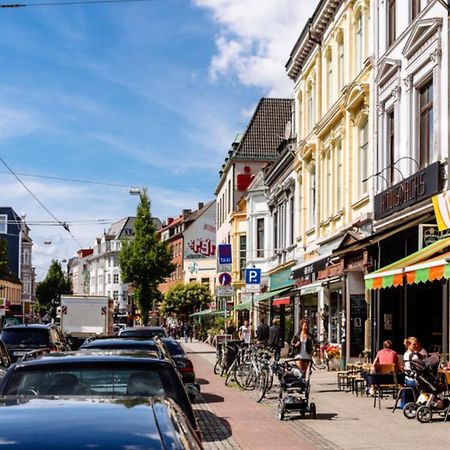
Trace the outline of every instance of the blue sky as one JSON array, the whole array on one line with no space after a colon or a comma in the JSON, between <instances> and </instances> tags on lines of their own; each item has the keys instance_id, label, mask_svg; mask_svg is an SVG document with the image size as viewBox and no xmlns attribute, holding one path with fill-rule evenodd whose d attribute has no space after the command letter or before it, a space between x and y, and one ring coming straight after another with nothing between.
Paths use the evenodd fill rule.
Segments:
<instances>
[{"instance_id":1,"label":"blue sky","mask_svg":"<svg viewBox=\"0 0 450 450\"><path fill-rule=\"evenodd\" d=\"M222 161L236 133L243 131L260 96L292 96L293 84L285 77L284 66L290 51L315 3L309 0L156 0L152 2L136 3L39 7L0 10L0 62L2 82L0 86L0 156L17 172L116 183L132 186L147 186L151 197L153 215L163 218L178 214L182 208L196 208L197 202L211 200ZM137 198L129 196L128 189L57 181L23 176L23 180L38 197L60 220L72 223L71 230L80 243L88 248L109 224L94 225L80 222L101 219L112 221L135 213ZM0 167L0 180L4 186L0 204L13 207L19 214L26 214L35 244L33 259L40 279L45 273L51 258L67 259L75 253L78 246L64 229L31 224L36 221L51 219L14 178Z\"/></svg>"}]
</instances>

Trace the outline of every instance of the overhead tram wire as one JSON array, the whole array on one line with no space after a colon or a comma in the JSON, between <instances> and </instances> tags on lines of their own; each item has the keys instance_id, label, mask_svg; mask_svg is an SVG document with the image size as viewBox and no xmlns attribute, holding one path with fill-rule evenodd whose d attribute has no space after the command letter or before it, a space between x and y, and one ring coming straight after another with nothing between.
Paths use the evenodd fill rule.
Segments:
<instances>
[{"instance_id":1,"label":"overhead tram wire","mask_svg":"<svg viewBox=\"0 0 450 450\"><path fill-rule=\"evenodd\" d=\"M154 2L163 0L81 0L79 1L57 2L35 3L24 4L20 3L12 4L0 4L0 8L11 8L9 9L16 8L42 6L68 6L82 4L98 4L119 3Z\"/></svg>"},{"instance_id":2,"label":"overhead tram wire","mask_svg":"<svg viewBox=\"0 0 450 450\"><path fill-rule=\"evenodd\" d=\"M114 183L105 182L89 180L81 179L74 179L70 178L53 176L32 174L26 173L16 172L17 174L22 176L38 178L54 180L59 181L65 181L78 183L102 185L105 186L130 188L129 185ZM0 173L11 173L7 171L1 171L0 169Z\"/></svg>"},{"instance_id":3,"label":"overhead tram wire","mask_svg":"<svg viewBox=\"0 0 450 450\"><path fill-rule=\"evenodd\" d=\"M76 238L70 230L69 225L65 222L60 221L38 198L25 184L18 176L0 156L0 161L19 182L36 201L53 219L69 233L80 248L82 248L82 245Z\"/></svg>"}]
</instances>

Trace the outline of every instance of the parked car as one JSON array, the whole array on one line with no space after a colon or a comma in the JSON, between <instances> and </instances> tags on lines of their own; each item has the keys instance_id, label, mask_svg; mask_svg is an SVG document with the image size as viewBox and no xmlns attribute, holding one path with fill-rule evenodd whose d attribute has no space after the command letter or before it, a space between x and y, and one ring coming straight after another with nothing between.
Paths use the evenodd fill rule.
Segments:
<instances>
[{"instance_id":1,"label":"parked car","mask_svg":"<svg viewBox=\"0 0 450 450\"><path fill-rule=\"evenodd\" d=\"M162 337L168 337L166 330L162 327L154 326L149 326L145 327L143 326L141 327L133 327L125 328L119 331L119 336L124 337L132 337L147 338L151 338L155 336Z\"/></svg>"},{"instance_id":2,"label":"parked car","mask_svg":"<svg viewBox=\"0 0 450 450\"><path fill-rule=\"evenodd\" d=\"M5 374L7 369L9 368L13 361L13 358L4 342L0 339L0 380Z\"/></svg>"},{"instance_id":3,"label":"parked car","mask_svg":"<svg viewBox=\"0 0 450 450\"><path fill-rule=\"evenodd\" d=\"M30 351L41 349L48 349L49 352L56 352L69 351L70 347L59 327L53 324L24 324L22 325L11 325L3 328L0 335L0 339L5 343L14 359L20 358Z\"/></svg>"},{"instance_id":4,"label":"parked car","mask_svg":"<svg viewBox=\"0 0 450 450\"><path fill-rule=\"evenodd\" d=\"M68 398L56 400L34 398L0 397L0 431L2 448L8 449L35 450L60 449L70 450L92 448L99 450L149 449L202 450L202 445L190 423L177 404L169 399L157 398L150 399L136 398L123 399L105 398L101 400L85 398Z\"/></svg>"},{"instance_id":5,"label":"parked car","mask_svg":"<svg viewBox=\"0 0 450 450\"><path fill-rule=\"evenodd\" d=\"M192 407L182 382L173 364L169 361L149 356L147 352L117 350L109 352L84 350L84 351L48 354L37 358L26 358L12 365L7 371L0 383L0 395L37 396L41 397L52 396L72 396L109 397L146 396L144 397L162 396L169 397L179 405L195 429L197 429Z\"/></svg>"},{"instance_id":6,"label":"parked car","mask_svg":"<svg viewBox=\"0 0 450 450\"><path fill-rule=\"evenodd\" d=\"M171 356L174 361L177 368L181 374L184 383L195 383L195 374L194 367L192 362L187 355L181 344L176 340L172 338L161 338L161 340L168 350Z\"/></svg>"},{"instance_id":7,"label":"parked car","mask_svg":"<svg viewBox=\"0 0 450 450\"><path fill-rule=\"evenodd\" d=\"M189 399L193 402L200 391L200 386L195 383L195 375L192 363L187 357L183 349L178 342L170 338L158 338L150 339L115 336L112 337L96 337L86 341L80 348L80 350L134 350L155 352L157 357L170 360L174 365L178 371L189 395Z\"/></svg>"},{"instance_id":8,"label":"parked car","mask_svg":"<svg viewBox=\"0 0 450 450\"><path fill-rule=\"evenodd\" d=\"M80 346L80 350L88 349L107 350L129 350L152 351L157 353L159 358L172 360L171 354L165 345L158 339L142 339L129 337L115 336L107 336L103 337L95 337L87 340Z\"/></svg>"}]
</instances>

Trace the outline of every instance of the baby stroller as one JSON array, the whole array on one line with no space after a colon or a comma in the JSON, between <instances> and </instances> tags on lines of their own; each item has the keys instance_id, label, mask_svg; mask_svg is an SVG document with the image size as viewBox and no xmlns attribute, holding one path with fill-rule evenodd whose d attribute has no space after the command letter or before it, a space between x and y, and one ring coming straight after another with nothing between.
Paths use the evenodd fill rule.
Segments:
<instances>
[{"instance_id":1,"label":"baby stroller","mask_svg":"<svg viewBox=\"0 0 450 450\"><path fill-rule=\"evenodd\" d=\"M447 389L446 383L439 378L438 371L440 362L438 354L431 354L430 356L421 360L411 360L410 363L411 370L407 371L407 375L415 379L417 384L417 388L420 394L416 402L410 402L406 403L403 410L405 417L411 419L416 417L420 423L427 423L431 421L434 414L444 415L446 421L450 408L449 409L450 401L443 395Z\"/></svg>"},{"instance_id":2,"label":"baby stroller","mask_svg":"<svg viewBox=\"0 0 450 450\"><path fill-rule=\"evenodd\" d=\"M280 364L278 374L280 383L279 394L279 407L278 414L279 420L283 420L286 414L297 413L304 417L308 412L311 419L316 419L316 406L314 402L309 403L310 385L310 378L312 370L312 364L310 364L304 375L295 364L295 359L291 359Z\"/></svg>"}]
</instances>

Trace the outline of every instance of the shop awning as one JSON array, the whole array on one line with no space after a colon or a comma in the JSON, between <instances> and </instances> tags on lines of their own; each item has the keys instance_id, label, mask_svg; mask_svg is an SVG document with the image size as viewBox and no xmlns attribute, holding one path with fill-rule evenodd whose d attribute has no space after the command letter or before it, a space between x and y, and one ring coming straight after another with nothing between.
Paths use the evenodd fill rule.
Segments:
<instances>
[{"instance_id":1,"label":"shop awning","mask_svg":"<svg viewBox=\"0 0 450 450\"><path fill-rule=\"evenodd\" d=\"M409 284L436 280L444 278L450 278L450 268L445 258L450 257L450 253L448 254L436 256L437 253L450 246L450 237L437 241L430 245L402 259L369 274L365 275L365 285L366 289L379 289L389 287L401 286L405 284Z\"/></svg>"},{"instance_id":2,"label":"shop awning","mask_svg":"<svg viewBox=\"0 0 450 450\"><path fill-rule=\"evenodd\" d=\"M290 301L290 297L284 297L282 298L278 298L274 300L273 301L272 303L274 306L289 305Z\"/></svg>"},{"instance_id":3,"label":"shop awning","mask_svg":"<svg viewBox=\"0 0 450 450\"><path fill-rule=\"evenodd\" d=\"M256 296L255 295L254 302L255 304L260 302L271 298L277 295L279 295L289 291L292 289L292 286L288 286L290 287L285 287L275 290Z\"/></svg>"},{"instance_id":4,"label":"shop awning","mask_svg":"<svg viewBox=\"0 0 450 450\"><path fill-rule=\"evenodd\" d=\"M201 311L191 314L190 317L202 317L207 316L224 315L225 313L225 311L224 310L220 311L215 309L209 309Z\"/></svg>"},{"instance_id":5,"label":"shop awning","mask_svg":"<svg viewBox=\"0 0 450 450\"><path fill-rule=\"evenodd\" d=\"M250 302L246 302L242 303L239 304L234 307L234 310L250 310L251 308L251 300Z\"/></svg>"}]
</instances>

